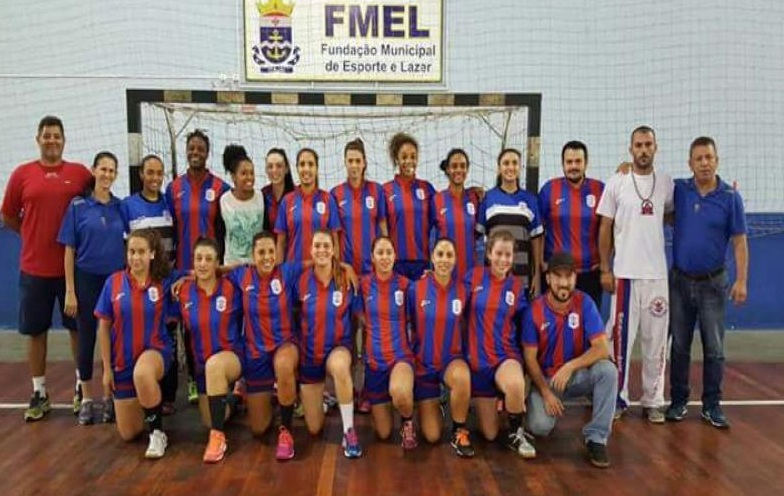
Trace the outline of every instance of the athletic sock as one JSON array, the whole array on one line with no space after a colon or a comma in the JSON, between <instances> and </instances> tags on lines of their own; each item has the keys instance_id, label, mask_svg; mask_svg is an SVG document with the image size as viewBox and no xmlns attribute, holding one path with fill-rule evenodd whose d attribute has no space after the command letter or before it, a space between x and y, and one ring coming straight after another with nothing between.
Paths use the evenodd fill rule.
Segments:
<instances>
[{"instance_id":1,"label":"athletic sock","mask_svg":"<svg viewBox=\"0 0 784 496\"><path fill-rule=\"evenodd\" d=\"M159 404L152 408L145 408L143 409L145 417L145 423L147 426L149 432L151 433L155 430L162 430L162 419L161 404Z\"/></svg>"},{"instance_id":2,"label":"athletic sock","mask_svg":"<svg viewBox=\"0 0 784 496\"><path fill-rule=\"evenodd\" d=\"M353 424L354 406L353 402L345 404L340 404L339 407L342 421L343 425L343 430L345 434L349 429L353 429Z\"/></svg>"},{"instance_id":3,"label":"athletic sock","mask_svg":"<svg viewBox=\"0 0 784 496\"><path fill-rule=\"evenodd\" d=\"M509 427L511 432L513 433L517 432L522 425L522 413L513 414L509 412L508 417Z\"/></svg>"},{"instance_id":4,"label":"athletic sock","mask_svg":"<svg viewBox=\"0 0 784 496\"><path fill-rule=\"evenodd\" d=\"M210 395L208 398L209 408L211 419L211 424L213 430L223 431L224 427L226 403L226 395Z\"/></svg>"},{"instance_id":5,"label":"athletic sock","mask_svg":"<svg viewBox=\"0 0 784 496\"><path fill-rule=\"evenodd\" d=\"M290 405L280 405L280 415L281 425L287 429L287 430L291 430L292 418L293 418L294 404Z\"/></svg>"},{"instance_id":6,"label":"athletic sock","mask_svg":"<svg viewBox=\"0 0 784 496\"><path fill-rule=\"evenodd\" d=\"M32 377L33 389L34 392L39 392L42 397L46 397L46 385L45 376Z\"/></svg>"}]
</instances>

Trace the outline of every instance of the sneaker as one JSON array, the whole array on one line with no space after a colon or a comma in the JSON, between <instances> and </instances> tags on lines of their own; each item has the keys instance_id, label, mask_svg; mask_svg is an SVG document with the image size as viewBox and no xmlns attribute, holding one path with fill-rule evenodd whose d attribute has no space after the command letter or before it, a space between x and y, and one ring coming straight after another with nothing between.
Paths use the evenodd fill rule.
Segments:
<instances>
[{"instance_id":1,"label":"sneaker","mask_svg":"<svg viewBox=\"0 0 784 496\"><path fill-rule=\"evenodd\" d=\"M656 424L663 424L665 421L665 416L661 408L657 407L652 407L648 408L643 408L643 415L649 423Z\"/></svg>"},{"instance_id":2,"label":"sneaker","mask_svg":"<svg viewBox=\"0 0 784 496\"><path fill-rule=\"evenodd\" d=\"M531 459L536 457L536 452L535 448L531 442L531 436L520 427L516 431L508 433L507 442L507 446L511 449L517 452L517 454L526 459Z\"/></svg>"},{"instance_id":3,"label":"sneaker","mask_svg":"<svg viewBox=\"0 0 784 496\"><path fill-rule=\"evenodd\" d=\"M114 404L113 397L108 397L103 399L103 404L104 406L102 416L102 423L115 423L115 409Z\"/></svg>"},{"instance_id":4,"label":"sneaker","mask_svg":"<svg viewBox=\"0 0 784 496\"><path fill-rule=\"evenodd\" d=\"M283 461L293 459L295 455L294 442L292 435L286 427L280 425L279 429L278 440L276 451L276 460Z\"/></svg>"},{"instance_id":5,"label":"sneaker","mask_svg":"<svg viewBox=\"0 0 784 496\"><path fill-rule=\"evenodd\" d=\"M337 398L326 391L324 391L323 396L323 407L325 414L332 408L336 407L338 403Z\"/></svg>"},{"instance_id":6,"label":"sneaker","mask_svg":"<svg viewBox=\"0 0 784 496\"><path fill-rule=\"evenodd\" d=\"M628 410L628 406L625 406L620 404L616 404L616 406L613 417L613 420L620 420L626 412Z\"/></svg>"},{"instance_id":7,"label":"sneaker","mask_svg":"<svg viewBox=\"0 0 784 496\"><path fill-rule=\"evenodd\" d=\"M79 411L77 420L79 425L83 426L92 425L94 422L94 405L92 400L82 400Z\"/></svg>"},{"instance_id":8,"label":"sneaker","mask_svg":"<svg viewBox=\"0 0 784 496\"><path fill-rule=\"evenodd\" d=\"M73 415L78 416L80 412L81 404L83 400L83 395L82 388L81 384L77 384L74 390L73 403Z\"/></svg>"},{"instance_id":9,"label":"sneaker","mask_svg":"<svg viewBox=\"0 0 784 496\"><path fill-rule=\"evenodd\" d=\"M372 410L372 406L368 398L365 390L364 389L355 397L355 412L362 414L369 414Z\"/></svg>"},{"instance_id":10,"label":"sneaker","mask_svg":"<svg viewBox=\"0 0 784 496\"><path fill-rule=\"evenodd\" d=\"M302 404L298 402L295 405L293 413L293 417L298 418L303 418L304 416L304 408Z\"/></svg>"},{"instance_id":11,"label":"sneaker","mask_svg":"<svg viewBox=\"0 0 784 496\"><path fill-rule=\"evenodd\" d=\"M145 454L145 458L150 459L159 459L163 457L168 444L166 435L163 431L155 429L149 436L149 443Z\"/></svg>"},{"instance_id":12,"label":"sneaker","mask_svg":"<svg viewBox=\"0 0 784 496\"><path fill-rule=\"evenodd\" d=\"M403 422L400 433L401 435L401 445L403 449L407 451L412 450L418 446L416 430L414 424L412 420L407 421Z\"/></svg>"},{"instance_id":13,"label":"sneaker","mask_svg":"<svg viewBox=\"0 0 784 496\"><path fill-rule=\"evenodd\" d=\"M586 448L588 452L589 460L592 465L599 468L608 468L610 465L609 459L605 445L589 440L586 444Z\"/></svg>"},{"instance_id":14,"label":"sneaker","mask_svg":"<svg viewBox=\"0 0 784 496\"><path fill-rule=\"evenodd\" d=\"M207 446L204 452L203 459L204 463L216 463L220 461L224 458L227 447L226 439L224 432L213 429L211 429Z\"/></svg>"},{"instance_id":15,"label":"sneaker","mask_svg":"<svg viewBox=\"0 0 784 496\"><path fill-rule=\"evenodd\" d=\"M193 380L188 380L188 401L190 404L194 404L198 403L198 391L196 382Z\"/></svg>"},{"instance_id":16,"label":"sneaker","mask_svg":"<svg viewBox=\"0 0 784 496\"><path fill-rule=\"evenodd\" d=\"M714 427L721 429L729 429L730 424L719 405L707 407L703 408L701 416L705 421Z\"/></svg>"},{"instance_id":17,"label":"sneaker","mask_svg":"<svg viewBox=\"0 0 784 496\"><path fill-rule=\"evenodd\" d=\"M457 428L452 436L451 445L459 457L469 458L474 456L475 452L470 440L470 434L468 430L464 428Z\"/></svg>"},{"instance_id":18,"label":"sneaker","mask_svg":"<svg viewBox=\"0 0 784 496\"><path fill-rule=\"evenodd\" d=\"M675 422L683 420L687 415L687 408L686 404L680 404L672 403L667 409L665 413L665 419L668 421Z\"/></svg>"},{"instance_id":19,"label":"sneaker","mask_svg":"<svg viewBox=\"0 0 784 496\"><path fill-rule=\"evenodd\" d=\"M51 411L51 405L48 396L41 396L40 391L35 391L31 397L29 405L23 416L26 422L31 422L40 420Z\"/></svg>"},{"instance_id":20,"label":"sneaker","mask_svg":"<svg viewBox=\"0 0 784 496\"><path fill-rule=\"evenodd\" d=\"M176 412L176 406L174 402L164 401L161 406L161 411L163 416L170 416L175 414Z\"/></svg>"},{"instance_id":21,"label":"sneaker","mask_svg":"<svg viewBox=\"0 0 784 496\"><path fill-rule=\"evenodd\" d=\"M344 433L342 445L344 450L345 457L350 459L362 457L363 452L357 436L356 432L352 427L346 432Z\"/></svg>"}]
</instances>

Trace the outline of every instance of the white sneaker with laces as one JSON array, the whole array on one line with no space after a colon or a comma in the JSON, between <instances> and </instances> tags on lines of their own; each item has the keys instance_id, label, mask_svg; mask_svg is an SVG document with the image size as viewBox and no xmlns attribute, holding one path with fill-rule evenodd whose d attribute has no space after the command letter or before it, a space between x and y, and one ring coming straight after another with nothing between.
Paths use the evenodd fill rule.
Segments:
<instances>
[{"instance_id":1,"label":"white sneaker with laces","mask_svg":"<svg viewBox=\"0 0 784 496\"><path fill-rule=\"evenodd\" d=\"M522 427L519 427L516 432L509 435L508 446L512 449L517 452L518 455L526 459L531 459L536 457L536 451L527 434Z\"/></svg>"},{"instance_id":2,"label":"white sneaker with laces","mask_svg":"<svg viewBox=\"0 0 784 496\"><path fill-rule=\"evenodd\" d=\"M155 429L149 436L149 443L145 454L145 458L150 459L161 459L164 455L168 442L166 434L163 431Z\"/></svg>"}]
</instances>

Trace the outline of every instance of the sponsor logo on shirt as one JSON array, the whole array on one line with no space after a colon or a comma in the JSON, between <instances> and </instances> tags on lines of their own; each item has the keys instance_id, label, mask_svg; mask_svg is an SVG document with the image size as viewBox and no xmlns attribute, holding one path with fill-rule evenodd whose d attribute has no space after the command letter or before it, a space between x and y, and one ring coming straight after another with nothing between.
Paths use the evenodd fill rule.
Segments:
<instances>
[{"instance_id":1,"label":"sponsor logo on shirt","mask_svg":"<svg viewBox=\"0 0 784 496\"><path fill-rule=\"evenodd\" d=\"M347 200L341 200L338 204L338 206L342 208L347 202Z\"/></svg>"},{"instance_id":2,"label":"sponsor logo on shirt","mask_svg":"<svg viewBox=\"0 0 784 496\"><path fill-rule=\"evenodd\" d=\"M565 200L564 198L558 198L556 199L555 200L555 205L558 206L562 204Z\"/></svg>"},{"instance_id":3,"label":"sponsor logo on shirt","mask_svg":"<svg viewBox=\"0 0 784 496\"><path fill-rule=\"evenodd\" d=\"M430 300L425 299L420 302L420 308L423 308L431 303Z\"/></svg>"},{"instance_id":4,"label":"sponsor logo on shirt","mask_svg":"<svg viewBox=\"0 0 784 496\"><path fill-rule=\"evenodd\" d=\"M183 304L183 310L188 310L193 304L193 302L188 301Z\"/></svg>"},{"instance_id":5,"label":"sponsor logo on shirt","mask_svg":"<svg viewBox=\"0 0 784 496\"><path fill-rule=\"evenodd\" d=\"M125 293L124 292L120 292L114 297L114 301L116 302L123 298L125 295Z\"/></svg>"},{"instance_id":6,"label":"sponsor logo on shirt","mask_svg":"<svg viewBox=\"0 0 784 496\"><path fill-rule=\"evenodd\" d=\"M391 194L388 198L388 202L393 202L393 201L396 196L396 194Z\"/></svg>"},{"instance_id":7,"label":"sponsor logo on shirt","mask_svg":"<svg viewBox=\"0 0 784 496\"><path fill-rule=\"evenodd\" d=\"M545 331L549 328L551 324L549 321L544 321L540 326L540 332L544 332Z\"/></svg>"},{"instance_id":8,"label":"sponsor logo on shirt","mask_svg":"<svg viewBox=\"0 0 784 496\"><path fill-rule=\"evenodd\" d=\"M480 285L474 288L473 287L473 292L476 293L482 291L484 289L483 286Z\"/></svg>"},{"instance_id":9,"label":"sponsor logo on shirt","mask_svg":"<svg viewBox=\"0 0 784 496\"><path fill-rule=\"evenodd\" d=\"M295 205L292 205L289 210L290 212L294 212L297 207L296 203Z\"/></svg>"},{"instance_id":10,"label":"sponsor logo on shirt","mask_svg":"<svg viewBox=\"0 0 784 496\"><path fill-rule=\"evenodd\" d=\"M439 215L444 216L447 210L446 208L441 208L439 211Z\"/></svg>"},{"instance_id":11,"label":"sponsor logo on shirt","mask_svg":"<svg viewBox=\"0 0 784 496\"><path fill-rule=\"evenodd\" d=\"M244 292L249 292L255 290L255 285L251 284L249 285L248 285L244 288Z\"/></svg>"},{"instance_id":12,"label":"sponsor logo on shirt","mask_svg":"<svg viewBox=\"0 0 784 496\"><path fill-rule=\"evenodd\" d=\"M575 330L576 329L580 326L580 318L579 314L573 312L568 315L568 325L571 329Z\"/></svg>"},{"instance_id":13,"label":"sponsor logo on shirt","mask_svg":"<svg viewBox=\"0 0 784 496\"><path fill-rule=\"evenodd\" d=\"M227 301L225 297L223 296L219 296L216 300L215 306L218 311L223 313L226 309L227 305Z\"/></svg>"},{"instance_id":14,"label":"sponsor logo on shirt","mask_svg":"<svg viewBox=\"0 0 784 496\"><path fill-rule=\"evenodd\" d=\"M301 297L301 301L304 302L305 302L310 299L311 295L310 293L306 293Z\"/></svg>"}]
</instances>

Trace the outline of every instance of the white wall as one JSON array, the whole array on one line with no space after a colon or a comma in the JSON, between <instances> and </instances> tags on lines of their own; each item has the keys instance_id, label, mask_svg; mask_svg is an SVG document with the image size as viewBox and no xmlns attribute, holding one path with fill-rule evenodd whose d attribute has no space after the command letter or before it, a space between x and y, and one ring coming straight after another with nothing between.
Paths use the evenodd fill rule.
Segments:
<instances>
[{"instance_id":1,"label":"white wall","mask_svg":"<svg viewBox=\"0 0 784 496\"><path fill-rule=\"evenodd\" d=\"M784 211L784 169L775 144L784 129L784 2L770 0L612 1L447 0L446 90L456 92L539 92L543 94L542 178L558 174L560 146L568 139L582 139L589 144L593 174L604 178L626 154L629 130L642 122L658 129L660 167L676 175L685 175L688 144L697 135L706 134L717 138L723 177L738 181L750 211ZM239 0L204 0L178 3L147 0L52 0L26 3L2 0L0 10L0 191L14 165L37 155L34 138L36 124L43 114L58 114L66 121L67 157L88 162L99 149L111 149L123 158L127 156L125 88L211 89L220 74L241 74L241 21ZM117 191L124 194L128 177L121 176Z\"/></svg>"}]
</instances>

